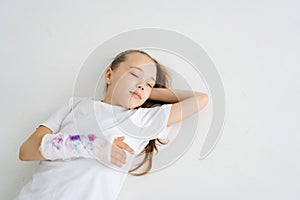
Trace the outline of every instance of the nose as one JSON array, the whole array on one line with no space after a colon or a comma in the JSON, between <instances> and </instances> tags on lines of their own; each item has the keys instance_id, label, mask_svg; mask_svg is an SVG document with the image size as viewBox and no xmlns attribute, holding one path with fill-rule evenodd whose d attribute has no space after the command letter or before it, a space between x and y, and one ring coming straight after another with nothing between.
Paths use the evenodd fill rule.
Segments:
<instances>
[{"instance_id":1,"label":"nose","mask_svg":"<svg viewBox=\"0 0 300 200\"><path fill-rule=\"evenodd\" d=\"M137 82L137 86L136 84L137 88L138 88L142 90L146 89L144 88L146 83L147 82L142 79L141 79Z\"/></svg>"},{"instance_id":2,"label":"nose","mask_svg":"<svg viewBox=\"0 0 300 200\"><path fill-rule=\"evenodd\" d=\"M144 86L143 88L142 84L138 84L138 86L136 86L142 90L144 90Z\"/></svg>"}]
</instances>

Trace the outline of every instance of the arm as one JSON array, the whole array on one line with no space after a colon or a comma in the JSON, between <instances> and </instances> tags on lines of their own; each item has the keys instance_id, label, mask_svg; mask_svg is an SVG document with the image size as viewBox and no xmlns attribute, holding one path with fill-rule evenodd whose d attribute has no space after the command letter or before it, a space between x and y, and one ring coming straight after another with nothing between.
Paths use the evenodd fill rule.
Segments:
<instances>
[{"instance_id":1,"label":"arm","mask_svg":"<svg viewBox=\"0 0 300 200\"><path fill-rule=\"evenodd\" d=\"M45 135L48 133L52 133L52 130L45 126L39 126L36 130L21 146L19 150L19 159L23 161L30 161L41 160L45 160L47 159L43 157L40 152L39 149L40 144L43 137Z\"/></svg>"},{"instance_id":2,"label":"arm","mask_svg":"<svg viewBox=\"0 0 300 200\"><path fill-rule=\"evenodd\" d=\"M86 135L80 134L64 134L60 133L52 134L54 132L45 126L40 126L25 142L20 149L20 160L50 160L78 158L78 157L93 158L104 161L108 161L112 142L111 142L102 135L98 134L97 135L93 134Z\"/></svg>"},{"instance_id":3,"label":"arm","mask_svg":"<svg viewBox=\"0 0 300 200\"><path fill-rule=\"evenodd\" d=\"M48 126L42 125L40 125L36 130L21 146L19 150L19 159L25 161L45 160L47 159L40 154L39 148L42 139L47 133L51 134L54 132L58 132L60 126L64 118L69 114L72 109L72 106L76 105L81 101L85 99L86 98L80 97L71 97L61 105L58 110L57 110L42 124L46 124Z\"/></svg>"},{"instance_id":4,"label":"arm","mask_svg":"<svg viewBox=\"0 0 300 200\"><path fill-rule=\"evenodd\" d=\"M187 118L203 109L207 104L208 102L208 95L204 93L190 91L180 90L173 90L169 88L153 88L153 89L149 98L149 99L166 102L168 103L172 103L172 105L170 113L168 122L168 126L183 120L183 119Z\"/></svg>"},{"instance_id":5,"label":"arm","mask_svg":"<svg viewBox=\"0 0 300 200\"><path fill-rule=\"evenodd\" d=\"M121 167L121 163L125 163L126 155L122 148L132 153L134 152L127 144L123 142L119 139L114 139L113 146L111 139L109 140L103 136L98 134L97 135L93 134L86 135L74 134L60 134L62 133L52 134L51 130L45 126L41 126L21 145L19 156L21 160L46 160L67 159L81 157L89 158L93 158L101 162L109 163L111 162L117 166Z\"/></svg>"}]
</instances>

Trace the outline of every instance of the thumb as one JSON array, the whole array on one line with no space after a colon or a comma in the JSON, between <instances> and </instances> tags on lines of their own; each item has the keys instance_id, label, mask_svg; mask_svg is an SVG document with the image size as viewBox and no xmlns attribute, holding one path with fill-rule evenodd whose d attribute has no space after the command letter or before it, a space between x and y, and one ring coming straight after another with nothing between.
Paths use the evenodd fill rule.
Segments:
<instances>
[{"instance_id":1,"label":"thumb","mask_svg":"<svg viewBox=\"0 0 300 200\"><path fill-rule=\"evenodd\" d=\"M119 140L124 140L125 137L123 136L119 137L116 138Z\"/></svg>"}]
</instances>

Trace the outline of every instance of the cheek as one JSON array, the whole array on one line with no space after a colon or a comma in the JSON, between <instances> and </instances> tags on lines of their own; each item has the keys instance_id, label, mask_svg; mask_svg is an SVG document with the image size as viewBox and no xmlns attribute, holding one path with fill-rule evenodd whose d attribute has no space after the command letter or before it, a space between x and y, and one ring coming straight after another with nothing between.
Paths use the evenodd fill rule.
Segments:
<instances>
[{"instance_id":1,"label":"cheek","mask_svg":"<svg viewBox=\"0 0 300 200\"><path fill-rule=\"evenodd\" d=\"M117 82L115 86L115 88L116 92L124 94L124 93L128 94L130 90L132 90L135 84L133 80L129 77L127 76L123 76L125 77L120 78Z\"/></svg>"}]
</instances>

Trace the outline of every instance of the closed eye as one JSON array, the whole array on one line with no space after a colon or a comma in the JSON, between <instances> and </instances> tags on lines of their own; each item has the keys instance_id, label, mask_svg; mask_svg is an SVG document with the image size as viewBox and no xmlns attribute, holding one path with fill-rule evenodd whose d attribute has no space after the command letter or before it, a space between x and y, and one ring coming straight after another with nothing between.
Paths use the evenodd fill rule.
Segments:
<instances>
[{"instance_id":1,"label":"closed eye","mask_svg":"<svg viewBox=\"0 0 300 200\"><path fill-rule=\"evenodd\" d=\"M136 77L139 77L137 75L131 72L130 73L130 74Z\"/></svg>"},{"instance_id":2,"label":"closed eye","mask_svg":"<svg viewBox=\"0 0 300 200\"><path fill-rule=\"evenodd\" d=\"M152 88L154 87L151 85L152 84L147 83L147 85Z\"/></svg>"},{"instance_id":3,"label":"closed eye","mask_svg":"<svg viewBox=\"0 0 300 200\"><path fill-rule=\"evenodd\" d=\"M139 77L139 76L131 72L130 73L130 74L137 78ZM153 86L149 83L147 83L148 86L152 88L155 87Z\"/></svg>"}]
</instances>

